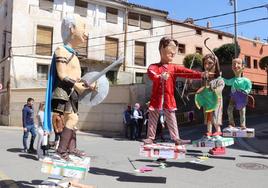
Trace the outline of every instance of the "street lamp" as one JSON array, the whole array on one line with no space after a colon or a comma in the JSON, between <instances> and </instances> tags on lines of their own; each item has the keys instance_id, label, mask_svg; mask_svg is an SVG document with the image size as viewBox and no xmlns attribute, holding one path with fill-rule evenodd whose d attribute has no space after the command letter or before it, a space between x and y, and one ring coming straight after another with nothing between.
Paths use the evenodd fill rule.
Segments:
<instances>
[{"instance_id":1,"label":"street lamp","mask_svg":"<svg viewBox=\"0 0 268 188\"><path fill-rule=\"evenodd\" d=\"M235 50L235 58L239 57L238 56L238 45L237 30L237 0L229 0L230 5L233 6L234 6L234 32L235 38L234 36Z\"/></svg>"}]
</instances>

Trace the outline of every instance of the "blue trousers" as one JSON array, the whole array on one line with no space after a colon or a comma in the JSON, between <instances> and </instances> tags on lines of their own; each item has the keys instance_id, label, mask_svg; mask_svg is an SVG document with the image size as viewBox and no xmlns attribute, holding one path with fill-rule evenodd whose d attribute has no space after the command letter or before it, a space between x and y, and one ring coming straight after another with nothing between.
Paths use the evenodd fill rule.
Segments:
<instances>
[{"instance_id":1,"label":"blue trousers","mask_svg":"<svg viewBox=\"0 0 268 188\"><path fill-rule=\"evenodd\" d=\"M24 127L28 130L26 131L24 131L23 138L23 145L24 149L28 149L27 145L27 141L29 134L30 131L31 135L31 140L30 149L33 149L33 146L36 135L35 127L33 123L32 125L26 125L26 127Z\"/></svg>"}]
</instances>

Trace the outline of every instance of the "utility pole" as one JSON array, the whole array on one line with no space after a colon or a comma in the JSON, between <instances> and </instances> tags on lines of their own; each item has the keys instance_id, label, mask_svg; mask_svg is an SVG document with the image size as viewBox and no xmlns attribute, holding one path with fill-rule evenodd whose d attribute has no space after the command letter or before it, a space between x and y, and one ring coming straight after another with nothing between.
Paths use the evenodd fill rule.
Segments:
<instances>
[{"instance_id":1,"label":"utility pole","mask_svg":"<svg viewBox=\"0 0 268 188\"><path fill-rule=\"evenodd\" d=\"M235 51L235 58L239 57L238 56L238 44L237 29L237 0L229 0L231 6L234 6L234 35Z\"/></svg>"}]
</instances>

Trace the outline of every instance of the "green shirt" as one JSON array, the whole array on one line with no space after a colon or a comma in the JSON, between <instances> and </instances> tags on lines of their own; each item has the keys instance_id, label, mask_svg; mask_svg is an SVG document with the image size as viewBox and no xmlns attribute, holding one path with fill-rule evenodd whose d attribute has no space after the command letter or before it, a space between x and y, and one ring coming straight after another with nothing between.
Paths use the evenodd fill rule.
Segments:
<instances>
[{"instance_id":1,"label":"green shirt","mask_svg":"<svg viewBox=\"0 0 268 188\"><path fill-rule=\"evenodd\" d=\"M237 90L243 91L247 93L248 94L249 94L252 88L252 84L250 80L248 78L244 77L235 77L231 79L224 79L224 81L227 86L231 86L231 91L234 92Z\"/></svg>"}]
</instances>

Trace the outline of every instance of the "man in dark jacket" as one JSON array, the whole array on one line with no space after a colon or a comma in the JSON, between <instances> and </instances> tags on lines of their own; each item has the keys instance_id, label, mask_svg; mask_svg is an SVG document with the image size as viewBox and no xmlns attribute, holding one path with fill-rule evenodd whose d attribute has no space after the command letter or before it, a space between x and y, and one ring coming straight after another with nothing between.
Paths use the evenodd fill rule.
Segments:
<instances>
[{"instance_id":1,"label":"man in dark jacket","mask_svg":"<svg viewBox=\"0 0 268 188\"><path fill-rule=\"evenodd\" d=\"M34 123L34 111L33 107L34 99L32 98L28 98L27 100L27 104L24 105L22 112L23 130L24 131L23 138L23 144L24 150L22 151L32 153L36 153L36 151L33 146L36 135ZM28 150L27 143L27 139L30 131L31 135L31 140L29 149Z\"/></svg>"}]
</instances>

